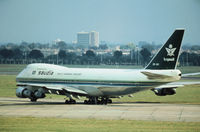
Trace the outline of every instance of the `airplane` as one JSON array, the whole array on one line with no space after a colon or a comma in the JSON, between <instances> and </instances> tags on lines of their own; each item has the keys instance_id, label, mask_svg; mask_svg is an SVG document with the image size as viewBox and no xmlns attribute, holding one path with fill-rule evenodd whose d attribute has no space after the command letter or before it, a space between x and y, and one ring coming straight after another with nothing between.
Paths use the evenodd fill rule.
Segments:
<instances>
[{"instance_id":1,"label":"airplane","mask_svg":"<svg viewBox=\"0 0 200 132\"><path fill-rule=\"evenodd\" d=\"M78 99L82 96L84 96L88 99L84 101L84 104L103 104L112 103L111 98L127 95L146 90L152 90L156 95L161 96L172 95L176 94L176 88L182 86L173 84L169 85L169 83L177 81L181 79L181 71L177 69L176 70L182 41L184 33L184 29L176 29L167 41L144 69L113 69L81 68L70 68L62 66L52 64L38 63L29 64L26 68L17 75L16 80L18 88L16 90L16 96L22 98L29 98L31 102L36 102L37 99L44 98L46 94L50 94L65 95L70 99L65 101L66 104L75 104L76 102L75 98Z\"/></svg>"}]
</instances>

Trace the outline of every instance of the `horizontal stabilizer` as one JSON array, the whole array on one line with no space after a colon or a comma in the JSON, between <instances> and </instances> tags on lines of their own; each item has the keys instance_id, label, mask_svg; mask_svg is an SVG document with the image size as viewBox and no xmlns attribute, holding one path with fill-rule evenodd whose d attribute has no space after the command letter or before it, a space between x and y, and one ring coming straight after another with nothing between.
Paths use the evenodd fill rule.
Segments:
<instances>
[{"instance_id":1,"label":"horizontal stabilizer","mask_svg":"<svg viewBox=\"0 0 200 132\"><path fill-rule=\"evenodd\" d=\"M171 76L163 75L149 72L144 71L140 72L142 73L148 77L148 79L152 80L153 79L164 79L173 78Z\"/></svg>"}]
</instances>

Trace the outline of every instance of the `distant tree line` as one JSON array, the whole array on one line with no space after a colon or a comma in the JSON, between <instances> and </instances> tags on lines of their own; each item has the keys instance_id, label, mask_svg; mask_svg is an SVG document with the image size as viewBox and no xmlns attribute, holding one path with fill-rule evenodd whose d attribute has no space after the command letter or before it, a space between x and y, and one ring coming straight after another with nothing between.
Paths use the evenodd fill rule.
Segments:
<instances>
[{"instance_id":1,"label":"distant tree line","mask_svg":"<svg viewBox=\"0 0 200 132\"><path fill-rule=\"evenodd\" d=\"M119 64L122 65L128 64L141 65L143 62L143 60L146 61L148 60L141 57L149 55L148 59L149 57L150 59L150 53L148 54L143 53L143 50L139 51L130 51L130 55L123 55L122 51L117 50L112 53L98 54L95 53L95 50L89 49L91 50L87 50L84 54L83 52L82 55L78 55L74 52L65 52L67 51L61 49L57 54L52 54L45 57L44 56L42 52L38 49L34 49L30 51L23 51L19 48L15 49L9 49L3 48L5 49L0 49L0 64L20 64L39 63L45 63L64 64L70 64L89 65L87 64L94 65L104 64L111 65Z\"/></svg>"},{"instance_id":2,"label":"distant tree line","mask_svg":"<svg viewBox=\"0 0 200 132\"><path fill-rule=\"evenodd\" d=\"M45 44L29 43L23 42L19 45L11 44L5 45L0 47L0 64L21 64L40 63L63 64L87 65L97 65L101 64L112 65L141 65L145 66L151 59L155 53L154 51L158 51L159 46L155 46L146 42L140 42L141 47L137 48L133 43L128 43L130 44L120 46L120 49L127 49L131 52L128 54L123 54L123 52L119 50L115 50L112 52L106 52L103 54L97 54L96 51L100 49L103 50L107 50L109 47L105 44L99 46L101 47L91 47L85 52L81 54L77 54L76 52L69 52L65 49L71 49L75 51L76 48L80 48L73 45L67 44L61 40L59 43L50 46L49 44ZM200 54L193 52L185 51L180 54L179 60L179 66L200 66ZM58 53L46 56L42 53L40 49L46 49L51 48L56 49L60 49ZM200 49L200 46L192 46L190 50L197 51Z\"/></svg>"},{"instance_id":3,"label":"distant tree line","mask_svg":"<svg viewBox=\"0 0 200 132\"><path fill-rule=\"evenodd\" d=\"M185 51L186 52L182 52L179 58L179 62L181 66L200 66L200 54L187 52Z\"/></svg>"},{"instance_id":4,"label":"distant tree line","mask_svg":"<svg viewBox=\"0 0 200 132\"><path fill-rule=\"evenodd\" d=\"M123 56L122 51L115 50L113 54L104 54L98 55L92 50L87 50L86 53L82 53L82 55L77 55L76 53L72 52L67 52L64 50L59 50L58 54L53 54L46 57L45 58L43 54L40 50L36 49L31 50L30 52L26 51L24 52L19 49L1 49L0 52L0 64L20 64L39 63L45 63L64 64L76 64L85 65L92 64L90 65L107 64L120 64L131 63L131 61L130 55L124 55ZM135 57L132 61L132 63L135 59Z\"/></svg>"},{"instance_id":5,"label":"distant tree line","mask_svg":"<svg viewBox=\"0 0 200 132\"><path fill-rule=\"evenodd\" d=\"M99 55L95 54L95 51L91 50L87 50L86 52L81 55L77 55L76 53L72 52L67 52L64 50L59 50L58 54L48 55L50 56L45 57L41 51L37 49L34 49L29 52L24 52L19 49L1 49L0 52L0 64L19 64L40 63L45 63L64 64L68 64L89 65L97 65L101 64L114 65L118 64L121 65L141 65L145 66L150 60L152 57L151 53L148 49L144 48L143 47L140 51L136 51L132 50L129 55L123 55L122 51L117 50L112 53L114 54L103 54ZM179 64L182 66L190 66L188 65L195 66L200 66L200 54L186 52L182 52L179 58Z\"/></svg>"}]
</instances>

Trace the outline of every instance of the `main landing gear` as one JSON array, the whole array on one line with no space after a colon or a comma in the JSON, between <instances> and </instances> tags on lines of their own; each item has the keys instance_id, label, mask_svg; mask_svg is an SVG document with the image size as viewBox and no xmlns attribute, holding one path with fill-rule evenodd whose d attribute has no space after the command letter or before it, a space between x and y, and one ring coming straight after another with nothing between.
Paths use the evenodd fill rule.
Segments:
<instances>
[{"instance_id":1,"label":"main landing gear","mask_svg":"<svg viewBox=\"0 0 200 132\"><path fill-rule=\"evenodd\" d=\"M68 100L67 101L66 99L65 104L76 104L76 101L72 99Z\"/></svg>"},{"instance_id":2,"label":"main landing gear","mask_svg":"<svg viewBox=\"0 0 200 132\"><path fill-rule=\"evenodd\" d=\"M108 98L104 98L106 97L102 98L104 97L100 98L100 99L97 97L89 97L89 99L84 101L84 104L103 104L101 105L105 104L103 105L111 104L112 102L112 100ZM65 104L76 104L76 101L74 99L70 98L70 99L65 101Z\"/></svg>"},{"instance_id":3,"label":"main landing gear","mask_svg":"<svg viewBox=\"0 0 200 132\"><path fill-rule=\"evenodd\" d=\"M34 97L29 99L31 100L29 101L33 102L37 102L37 98Z\"/></svg>"},{"instance_id":4,"label":"main landing gear","mask_svg":"<svg viewBox=\"0 0 200 132\"><path fill-rule=\"evenodd\" d=\"M98 97L90 97L89 100L85 100L84 103L85 104L102 104L103 106L103 104L107 105L108 103L112 103L112 100L108 98L101 98L99 101Z\"/></svg>"}]
</instances>

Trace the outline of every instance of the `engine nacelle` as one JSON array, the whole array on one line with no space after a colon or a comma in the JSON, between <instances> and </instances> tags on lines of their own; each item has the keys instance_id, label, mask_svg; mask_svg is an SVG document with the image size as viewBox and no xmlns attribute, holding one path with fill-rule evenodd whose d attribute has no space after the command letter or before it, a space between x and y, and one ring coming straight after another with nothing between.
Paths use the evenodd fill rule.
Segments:
<instances>
[{"instance_id":1,"label":"engine nacelle","mask_svg":"<svg viewBox=\"0 0 200 132\"><path fill-rule=\"evenodd\" d=\"M40 91L36 91L34 94L34 97L39 98L44 98L45 96L45 94L44 93Z\"/></svg>"},{"instance_id":2,"label":"engine nacelle","mask_svg":"<svg viewBox=\"0 0 200 132\"><path fill-rule=\"evenodd\" d=\"M158 89L160 88L156 88L152 90L152 92L153 90L155 94L159 96L173 95L176 94L176 89L174 88L166 88Z\"/></svg>"},{"instance_id":3,"label":"engine nacelle","mask_svg":"<svg viewBox=\"0 0 200 132\"><path fill-rule=\"evenodd\" d=\"M18 87L16 90L16 96L22 98L28 98L32 97L33 94L34 93L26 88L22 87Z\"/></svg>"},{"instance_id":4,"label":"engine nacelle","mask_svg":"<svg viewBox=\"0 0 200 132\"><path fill-rule=\"evenodd\" d=\"M44 98L45 96L44 91L43 93L40 89L40 91L38 90L34 92L33 92L30 90L26 88L22 87L18 87L16 90L16 96L20 98L28 98L33 99Z\"/></svg>"}]
</instances>

